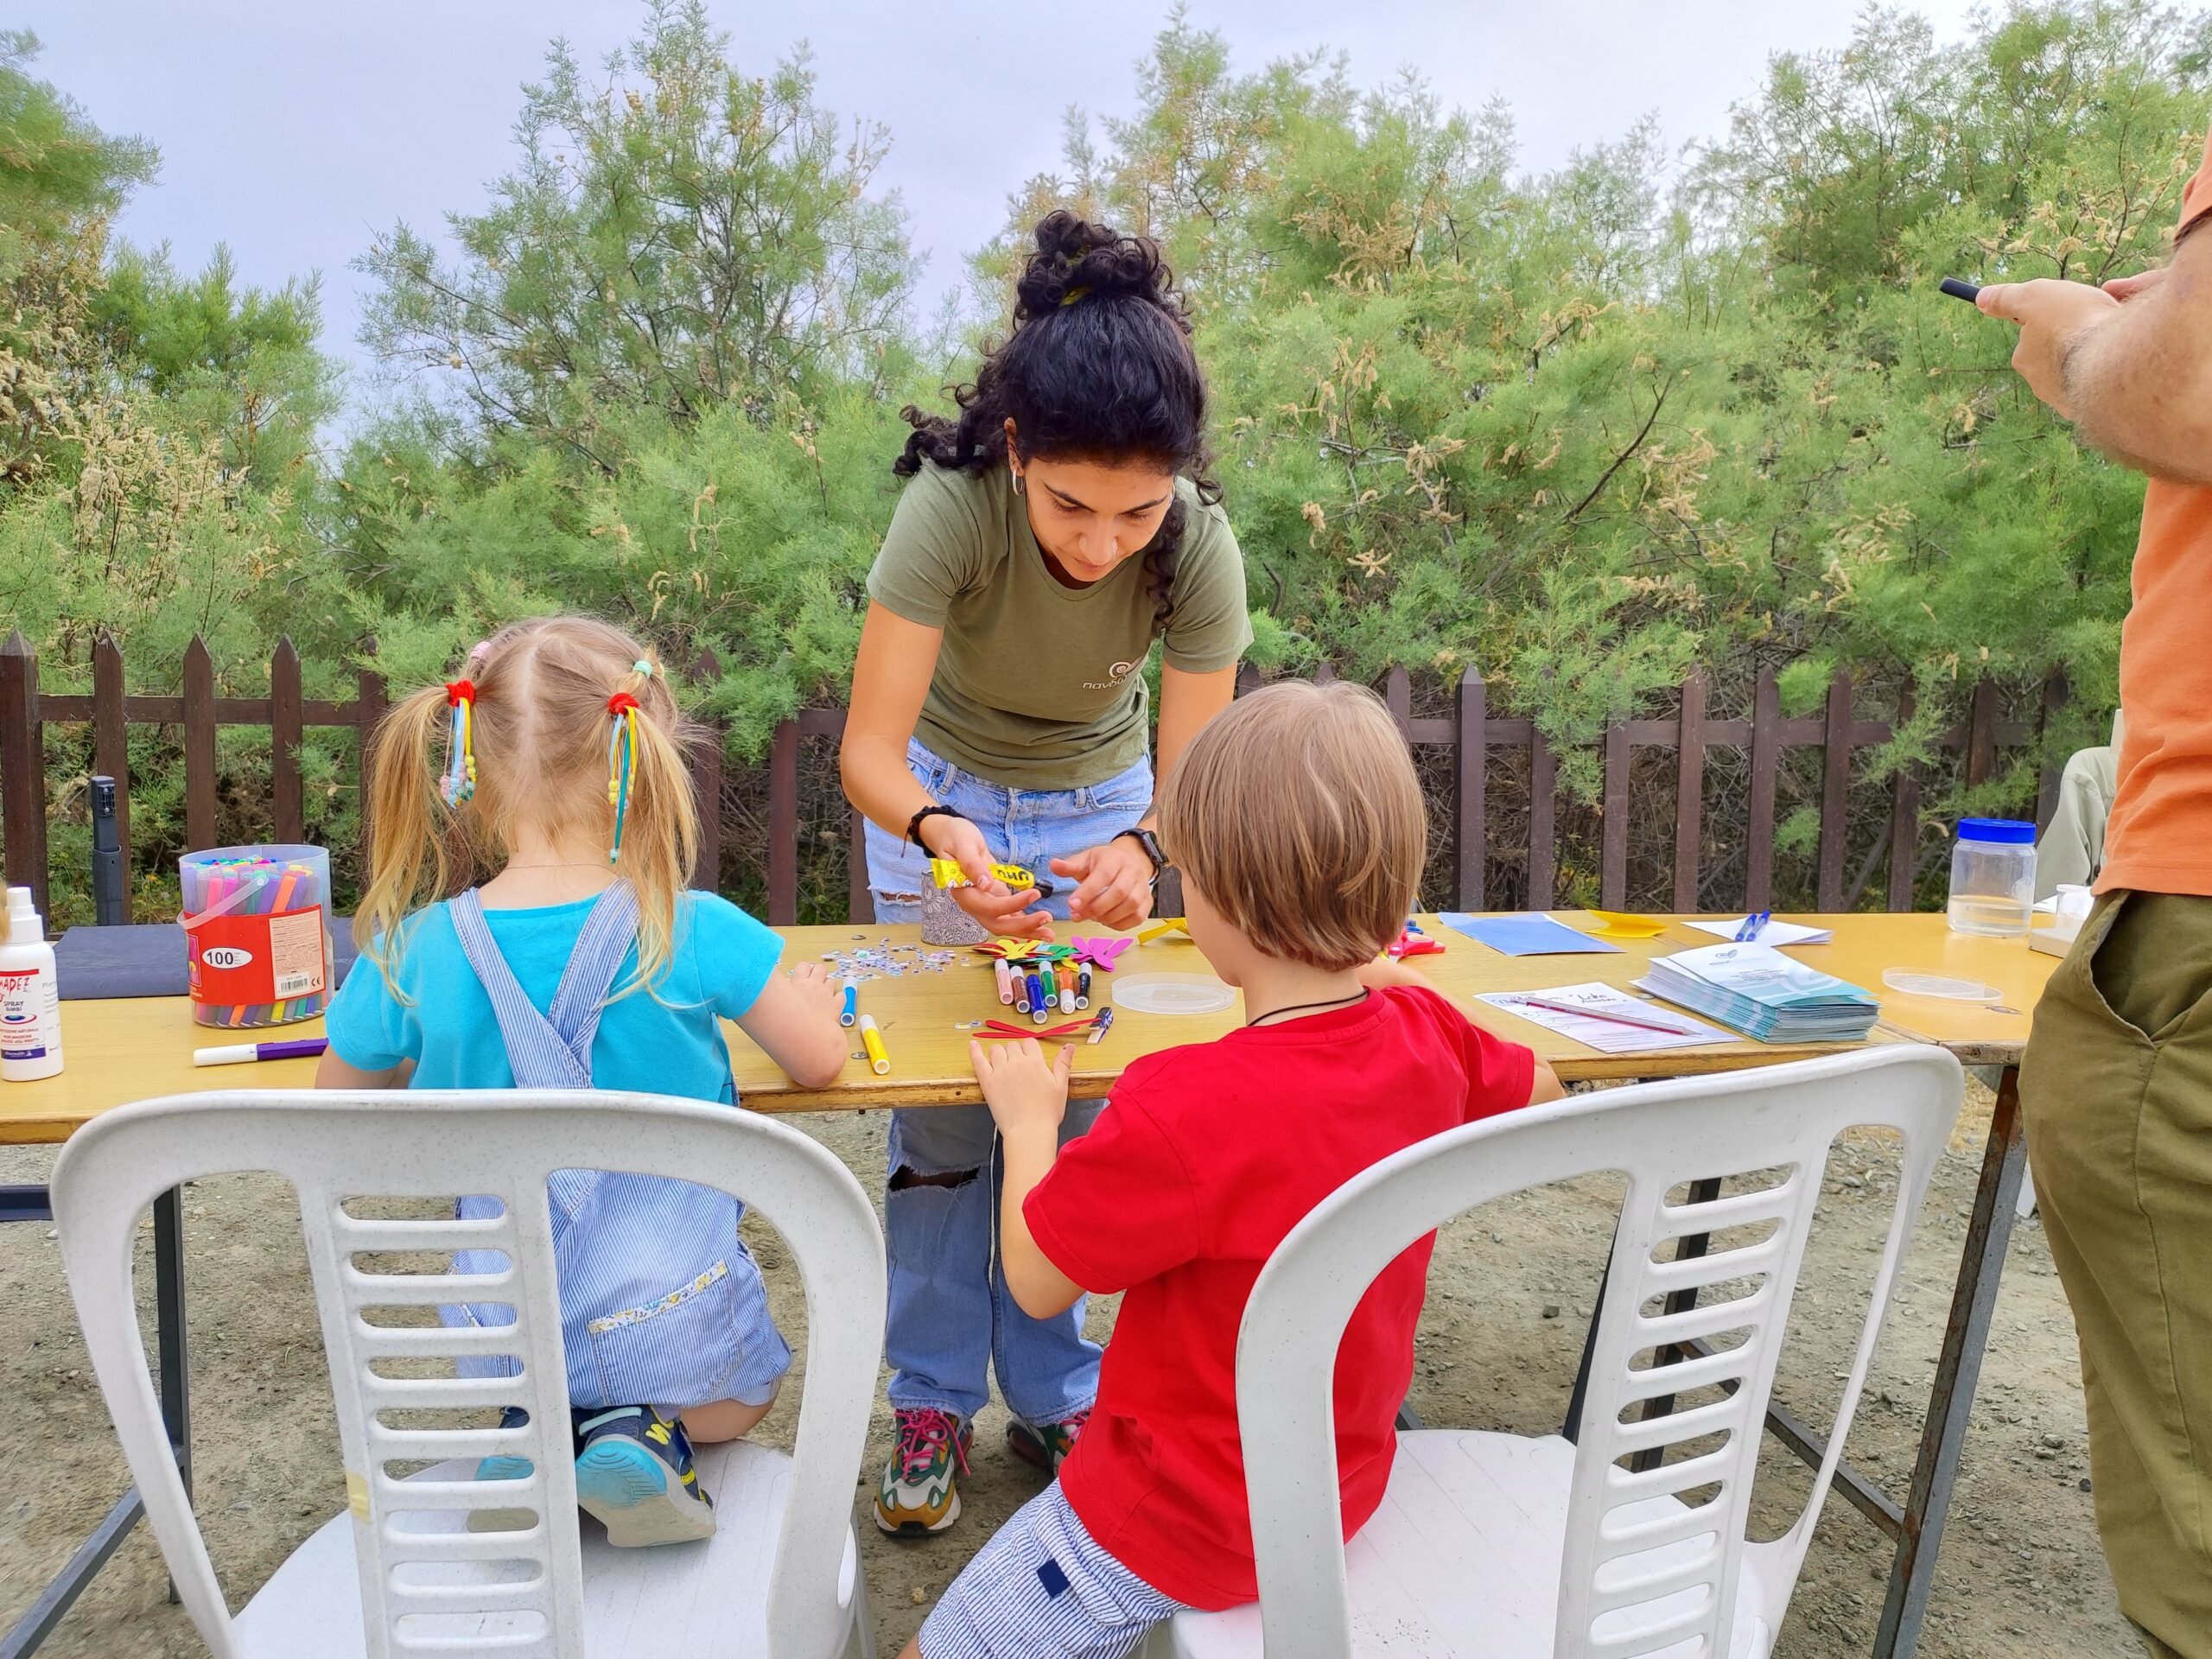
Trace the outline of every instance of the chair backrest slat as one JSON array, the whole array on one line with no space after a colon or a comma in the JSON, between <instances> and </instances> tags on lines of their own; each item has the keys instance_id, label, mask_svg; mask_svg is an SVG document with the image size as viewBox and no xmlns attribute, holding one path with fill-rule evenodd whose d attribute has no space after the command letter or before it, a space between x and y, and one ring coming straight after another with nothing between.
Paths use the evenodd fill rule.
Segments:
<instances>
[{"instance_id":1,"label":"chair backrest slat","mask_svg":"<svg viewBox=\"0 0 2212 1659\"><path fill-rule=\"evenodd\" d=\"M297 1193L330 1369L355 1531L367 1650L373 1659L419 1651L497 1651L505 1659L553 1659L584 1651L578 1538L562 1330L546 1182L557 1170L613 1168L718 1187L754 1207L779 1229L806 1290L807 1376L766 1623L773 1655L834 1652L846 1624L840 1575L880 1353L886 1291L881 1236L868 1199L849 1172L819 1144L769 1119L698 1102L607 1090L207 1094L145 1102L97 1118L67 1145L56 1163L53 1196L73 1297L137 1486L188 1613L217 1659L236 1659L230 1621L160 1424L133 1310L130 1245L139 1213L161 1191L220 1173L270 1171ZM410 1466L495 1455L524 1458L532 1471L523 1481L409 1480ZM512 1324L435 1327L429 1310L451 1303L512 1310ZM488 1271L399 1272L375 1258L403 1252L457 1255ZM468 1532L461 1517L486 1508L534 1513L525 1531ZM498 1199L497 1215L456 1219L452 1199L465 1193ZM528 1414L522 1427L490 1427L489 1412L512 1405ZM519 1375L484 1375L494 1359L519 1361Z\"/></svg>"},{"instance_id":2,"label":"chair backrest slat","mask_svg":"<svg viewBox=\"0 0 2212 1659\"><path fill-rule=\"evenodd\" d=\"M1586 1095L1486 1120L1410 1147L1348 1182L1291 1231L1259 1276L1240 1329L1236 1388L1268 1659L1332 1659L1352 1651L1331 1411L1335 1357L1346 1323L1370 1284L1408 1245L1464 1211L1527 1188L1604 1172L1627 1177L1599 1319L1569 1500L1554 1652L1562 1659L1640 1659L1697 1637L1708 1655L1726 1653L1761 1430L1829 1147L1852 1127L1888 1128L1904 1140L1898 1186L1853 1365L1809 1500L1780 1548L1793 1580L1839 1459L1910 1230L1961 1101L1959 1065L1939 1049L1901 1046L1719 1077L1687 1078ZM1673 1395L1674 1411L1647 1422L1645 1405Z\"/></svg>"}]
</instances>

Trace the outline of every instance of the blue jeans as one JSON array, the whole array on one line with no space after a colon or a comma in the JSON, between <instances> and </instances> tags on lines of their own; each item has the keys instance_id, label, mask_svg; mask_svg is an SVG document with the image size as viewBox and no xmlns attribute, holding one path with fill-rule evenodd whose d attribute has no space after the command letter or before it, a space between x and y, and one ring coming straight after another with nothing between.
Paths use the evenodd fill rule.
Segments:
<instances>
[{"instance_id":1,"label":"blue jeans","mask_svg":"<svg viewBox=\"0 0 2212 1659\"><path fill-rule=\"evenodd\" d=\"M1014 1303L995 1257L994 1229L999 1174L993 1125L987 1107L964 1106L894 1109L889 1141L889 1170L919 1176L974 1173L958 1185L892 1185L884 1208L890 1282L886 1353L893 1370L888 1395L894 1408L941 1408L968 1421L987 1402L991 1370L1012 1413L1032 1424L1056 1423L1093 1403L1101 1350L1082 1336L1085 1301L1050 1320L1033 1319ZM1065 921L1072 884L1045 875L1049 861L1103 842L1137 823L1151 804L1154 781L1148 760L1101 784L1069 791L1013 790L960 771L917 742L909 742L908 764L932 798L963 813L980 826L995 859L1027 865L1056 887L1041 906ZM929 877L925 854L870 823L866 830L868 872L878 921L918 923ZM1103 1102L1072 1102L1062 1130L1062 1143L1088 1130Z\"/></svg>"}]
</instances>

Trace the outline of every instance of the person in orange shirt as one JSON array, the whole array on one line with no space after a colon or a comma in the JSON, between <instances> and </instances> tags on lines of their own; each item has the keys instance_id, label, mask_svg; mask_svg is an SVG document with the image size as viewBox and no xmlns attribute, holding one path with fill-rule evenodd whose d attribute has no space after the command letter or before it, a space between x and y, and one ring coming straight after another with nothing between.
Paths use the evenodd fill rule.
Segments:
<instances>
[{"instance_id":1,"label":"person in orange shirt","mask_svg":"<svg viewBox=\"0 0 2212 1659\"><path fill-rule=\"evenodd\" d=\"M1980 308L2021 325L2013 363L2038 397L2074 424L2081 440L2149 476L2119 671L2126 726L2094 912L2038 1005L2020 1083L2031 1162L2052 1254L2078 1325L2098 1524L2124 1610L2159 1658L2212 1659L2212 656L2202 637L2212 613L2212 134L2185 194L2172 259L2163 268L2098 286L2047 280L1983 288Z\"/></svg>"}]
</instances>

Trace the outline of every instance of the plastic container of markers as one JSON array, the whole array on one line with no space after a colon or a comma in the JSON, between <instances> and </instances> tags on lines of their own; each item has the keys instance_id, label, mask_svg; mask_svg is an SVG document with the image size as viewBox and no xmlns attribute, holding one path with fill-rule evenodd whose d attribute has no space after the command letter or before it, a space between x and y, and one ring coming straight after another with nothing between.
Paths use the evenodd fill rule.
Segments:
<instances>
[{"instance_id":1,"label":"plastic container of markers","mask_svg":"<svg viewBox=\"0 0 2212 1659\"><path fill-rule=\"evenodd\" d=\"M179 865L184 908L178 919L187 937L190 998L196 1024L231 1029L255 1029L289 1024L320 1016L328 1003L334 980L334 938L327 853L308 844L220 848L186 855Z\"/></svg>"}]
</instances>

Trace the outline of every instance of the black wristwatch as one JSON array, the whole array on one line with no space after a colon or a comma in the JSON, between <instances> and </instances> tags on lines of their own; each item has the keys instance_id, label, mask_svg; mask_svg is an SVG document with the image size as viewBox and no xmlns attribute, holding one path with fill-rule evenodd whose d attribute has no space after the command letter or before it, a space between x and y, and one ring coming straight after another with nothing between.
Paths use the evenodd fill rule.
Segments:
<instances>
[{"instance_id":1,"label":"black wristwatch","mask_svg":"<svg viewBox=\"0 0 2212 1659\"><path fill-rule=\"evenodd\" d=\"M1141 827L1135 827L1119 833L1114 839L1132 838L1137 842L1151 862L1155 881L1166 867L1168 861L1155 835L1151 831Z\"/></svg>"}]
</instances>

